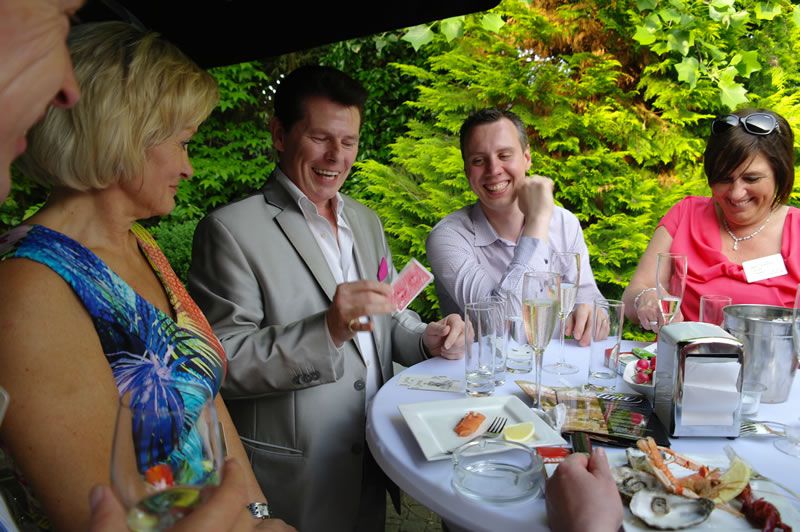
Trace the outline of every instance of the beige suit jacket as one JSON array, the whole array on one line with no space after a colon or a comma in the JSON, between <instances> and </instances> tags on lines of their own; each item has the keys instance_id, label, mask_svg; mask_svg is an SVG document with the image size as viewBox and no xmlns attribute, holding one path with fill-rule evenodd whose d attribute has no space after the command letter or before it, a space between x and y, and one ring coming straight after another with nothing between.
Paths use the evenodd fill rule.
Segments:
<instances>
[{"instance_id":1,"label":"beige suit jacket","mask_svg":"<svg viewBox=\"0 0 800 532\"><path fill-rule=\"evenodd\" d=\"M298 206L282 185L271 176L261 192L211 212L196 228L188 289L219 336L228 356L227 376L221 391L273 513L302 530L354 530L360 502L365 447L366 369L356 341L347 341L340 350L330 349L324 317L336 289L336 282ZM420 336L425 327L413 312L374 317L374 337L384 382L393 376L392 360L408 366L426 358ZM344 214L354 233L354 255L360 271L367 278L376 278L381 257L393 264L380 221L374 212L344 195ZM395 268L390 268L389 282L396 276Z\"/></svg>"}]
</instances>

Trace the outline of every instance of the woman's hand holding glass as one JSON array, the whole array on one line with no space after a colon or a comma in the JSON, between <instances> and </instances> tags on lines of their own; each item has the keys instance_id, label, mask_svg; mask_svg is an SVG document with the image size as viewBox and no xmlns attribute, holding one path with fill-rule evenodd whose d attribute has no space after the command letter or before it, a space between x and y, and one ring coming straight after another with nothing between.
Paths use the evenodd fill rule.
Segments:
<instances>
[{"instance_id":1,"label":"woman's hand holding glass","mask_svg":"<svg viewBox=\"0 0 800 532\"><path fill-rule=\"evenodd\" d=\"M112 487L128 512L128 526L133 530L162 530L168 528L187 515L213 491L208 489L219 484L224 456L224 444L212 395L208 388L195 382L160 379L156 377L144 383L132 386L121 396L114 437L111 466Z\"/></svg>"},{"instance_id":2,"label":"woman's hand holding glass","mask_svg":"<svg viewBox=\"0 0 800 532\"><path fill-rule=\"evenodd\" d=\"M657 258L656 277L656 287L655 291L658 304L659 314L657 318L657 328L669 324L680 317L680 306L684 296L688 264L686 255L671 253L659 253Z\"/></svg>"}]
</instances>

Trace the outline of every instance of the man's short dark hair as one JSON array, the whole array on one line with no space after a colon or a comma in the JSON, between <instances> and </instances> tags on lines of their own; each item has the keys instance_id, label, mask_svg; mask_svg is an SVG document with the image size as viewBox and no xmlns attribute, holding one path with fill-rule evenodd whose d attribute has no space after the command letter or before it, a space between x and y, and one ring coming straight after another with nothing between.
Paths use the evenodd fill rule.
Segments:
<instances>
[{"instance_id":1,"label":"man's short dark hair","mask_svg":"<svg viewBox=\"0 0 800 532\"><path fill-rule=\"evenodd\" d=\"M333 67L318 65L306 65L298 68L287 75L278 85L274 98L274 115L281 123L285 130L290 130L295 123L303 119L305 112L305 102L311 97L323 97L347 107L357 107L362 122L364 106L367 98L367 91L359 82L343 72Z\"/></svg>"},{"instance_id":2,"label":"man's short dark hair","mask_svg":"<svg viewBox=\"0 0 800 532\"><path fill-rule=\"evenodd\" d=\"M466 142L473 129L481 125L493 123L505 118L511 121L517 129L519 139L523 151L529 147L529 142L526 129L524 124L518 115L508 110L503 110L496 108L486 108L473 113L465 119L460 129L460 147L463 158L464 155Z\"/></svg>"}]
</instances>

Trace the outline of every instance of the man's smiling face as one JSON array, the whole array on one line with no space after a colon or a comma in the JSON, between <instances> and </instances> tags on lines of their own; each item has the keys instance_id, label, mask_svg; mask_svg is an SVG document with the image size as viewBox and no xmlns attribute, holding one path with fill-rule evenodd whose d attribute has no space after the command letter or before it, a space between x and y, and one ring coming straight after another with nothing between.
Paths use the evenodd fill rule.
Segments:
<instances>
[{"instance_id":1,"label":"man's smiling face","mask_svg":"<svg viewBox=\"0 0 800 532\"><path fill-rule=\"evenodd\" d=\"M498 121L477 126L472 130L464 147L464 157L465 171L472 189L478 197L484 209L500 212L507 212L516 202L516 187L523 182L531 164L530 151L521 145L516 127L510 120L503 118Z\"/></svg>"},{"instance_id":2,"label":"man's smiling face","mask_svg":"<svg viewBox=\"0 0 800 532\"><path fill-rule=\"evenodd\" d=\"M358 108L344 106L322 97L312 97L305 101L305 113L303 119L294 124L289 131L284 130L278 121L273 127L273 144L280 154L280 168L303 193L322 211L339 190L347 177L357 156L359 143L360 115Z\"/></svg>"}]
</instances>

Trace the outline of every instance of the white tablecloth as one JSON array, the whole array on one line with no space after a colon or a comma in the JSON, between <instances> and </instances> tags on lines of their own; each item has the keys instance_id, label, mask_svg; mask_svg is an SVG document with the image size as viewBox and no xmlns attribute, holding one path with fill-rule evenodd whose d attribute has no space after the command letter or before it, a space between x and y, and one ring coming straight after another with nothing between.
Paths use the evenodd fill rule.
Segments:
<instances>
[{"instance_id":1,"label":"white tablecloth","mask_svg":"<svg viewBox=\"0 0 800 532\"><path fill-rule=\"evenodd\" d=\"M372 454L389 477L406 493L438 514L448 523L467 530L505 532L547 530L544 499L501 505L483 503L469 499L456 492L451 485L452 469L450 460L427 461L398 409L399 404L464 398L464 393L417 390L399 386L397 375L382 387L374 399L368 414L367 439ZM729 444L758 471L783 483L796 491L800 491L800 459L791 457L776 450L771 437L729 439L725 438L682 438L671 439L672 448L678 452L697 455L724 455L723 446ZM800 372L795 380L789 400L779 404L761 404L757 419L789 422L800 418ZM588 366L589 348L583 348L568 340L566 355L568 361L581 367L576 375L559 376L543 372L543 383L547 385L578 385L585 382ZM464 377L464 360L451 361L436 357L404 370L411 373ZM533 374L509 374L506 384L494 392L499 395L517 395L530 406L530 401L513 380L533 380ZM545 354L544 364L556 360L558 350L557 343L553 341ZM616 388L621 391L632 391L619 376ZM623 341L623 351L644 344ZM625 451L607 448L609 455Z\"/></svg>"}]
</instances>

